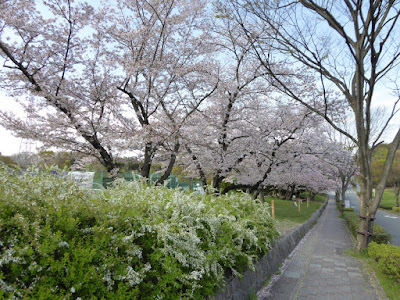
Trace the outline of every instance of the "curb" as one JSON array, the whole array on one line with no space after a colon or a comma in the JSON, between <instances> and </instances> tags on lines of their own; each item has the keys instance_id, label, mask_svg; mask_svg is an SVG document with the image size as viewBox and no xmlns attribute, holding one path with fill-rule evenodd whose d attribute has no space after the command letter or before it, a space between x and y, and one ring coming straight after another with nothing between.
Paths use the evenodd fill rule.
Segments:
<instances>
[{"instance_id":1,"label":"curb","mask_svg":"<svg viewBox=\"0 0 400 300\"><path fill-rule=\"evenodd\" d=\"M309 220L278 239L272 243L270 251L262 257L259 260L255 265L255 271L250 270L246 271L241 278L235 277L230 280L223 289L213 296L208 298L212 300L226 300L230 299L235 300L248 300L251 295L253 295L264 286L266 281L277 271L278 271L280 266L305 235L317 221L328 204L329 198L312 216Z\"/></svg>"}]
</instances>

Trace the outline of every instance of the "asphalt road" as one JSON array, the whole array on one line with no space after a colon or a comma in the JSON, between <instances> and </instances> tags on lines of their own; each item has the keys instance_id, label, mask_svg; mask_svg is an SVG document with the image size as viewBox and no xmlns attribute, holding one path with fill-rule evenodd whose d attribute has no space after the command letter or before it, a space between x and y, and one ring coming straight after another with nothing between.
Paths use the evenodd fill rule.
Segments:
<instances>
[{"instance_id":1,"label":"asphalt road","mask_svg":"<svg viewBox=\"0 0 400 300\"><path fill-rule=\"evenodd\" d=\"M377 213L375 222L385 228L392 236L392 244L400 246L400 216L384 211L379 209ZM350 200L350 205L358 214L360 211L360 201L355 191L351 190L346 192L346 200Z\"/></svg>"}]
</instances>

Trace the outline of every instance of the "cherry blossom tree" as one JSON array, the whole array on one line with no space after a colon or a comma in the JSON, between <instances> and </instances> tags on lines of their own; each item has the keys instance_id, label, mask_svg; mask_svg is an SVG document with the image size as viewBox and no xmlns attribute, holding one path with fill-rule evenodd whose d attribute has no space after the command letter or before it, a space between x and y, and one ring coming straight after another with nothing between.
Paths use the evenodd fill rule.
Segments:
<instances>
[{"instance_id":1,"label":"cherry blossom tree","mask_svg":"<svg viewBox=\"0 0 400 300\"><path fill-rule=\"evenodd\" d=\"M1 115L1 123L20 137L35 139L43 142L45 147L55 147L73 150L95 156L110 171L117 169L113 157L113 144L125 134L125 129L114 116L114 109L120 105L118 95L115 91L112 76L106 67L98 45L91 44L86 31L93 14L93 8L86 4L67 0L35 1L9 0L0 2L1 17L0 22L0 55L4 60L0 86L14 96L28 113L29 123L4 110Z\"/></svg>"},{"instance_id":2,"label":"cherry blossom tree","mask_svg":"<svg viewBox=\"0 0 400 300\"><path fill-rule=\"evenodd\" d=\"M255 114L259 95L265 95L270 88L261 83L261 79L264 75L260 70L261 64L250 55L251 44L241 36L240 28L230 20L226 18L215 18L210 26L210 33L213 37L213 45L217 49L219 57L218 78L219 83L218 88L207 105L199 107L191 118L184 132L185 149L193 163L205 186L207 181L207 176L211 177L213 187L216 192L220 191L224 179L233 170L250 154L248 145L250 136L249 125L244 118L245 112Z\"/></svg>"},{"instance_id":3,"label":"cherry blossom tree","mask_svg":"<svg viewBox=\"0 0 400 300\"><path fill-rule=\"evenodd\" d=\"M247 147L252 155L243 162L241 168L237 168L233 176L235 184L228 187L224 192L237 188L248 188L255 192L254 196L257 197L258 193L267 186L270 173L278 166L294 159L298 153L296 155L295 145L304 132L306 126L311 124L311 114L304 110L299 110L287 105L279 104L274 107L270 104L256 107L257 114L253 113L248 116L245 120L249 124L248 129L250 139Z\"/></svg>"},{"instance_id":4,"label":"cherry blossom tree","mask_svg":"<svg viewBox=\"0 0 400 300\"><path fill-rule=\"evenodd\" d=\"M192 119L193 128L187 127L188 133L186 140L191 142L188 148L188 156L182 156L182 164L192 159L192 171L198 172L205 186L207 177L213 180L220 178L219 186L213 182L213 188L218 192L225 193L233 189L239 189L252 191L255 198L267 188L288 186L288 178L292 178L289 185L315 192L338 187L333 174L333 166L322 159L328 159L333 149L337 151L341 150L333 147L327 136L322 134L318 129L321 124L321 118L317 118L309 111L300 107L295 108L291 105L276 104L264 100L259 103L253 98L250 105L243 107L238 111L233 109L234 114L227 127L220 126L223 122L223 118L211 117L221 112L214 108L194 115ZM220 140L221 132L226 133L228 143L225 148L221 147ZM216 106L223 110L223 106ZM315 183L311 179L318 179ZM194 127L200 130L195 132Z\"/></svg>"},{"instance_id":5,"label":"cherry blossom tree","mask_svg":"<svg viewBox=\"0 0 400 300\"><path fill-rule=\"evenodd\" d=\"M166 171L160 182L166 179L171 171L181 144L178 132L189 115L216 90L218 82L214 73L215 68L210 56L214 51L208 31L206 8L208 1L168 0L136 0L124 1L109 1L97 12L98 20L96 27L99 43L108 45L105 50L108 54L109 64L120 72L116 78L118 82L117 87L125 96L141 128L142 134L141 139L135 139L130 146L142 150L143 156L142 176L149 178L150 169L157 152L162 148L168 152L170 157Z\"/></svg>"},{"instance_id":6,"label":"cherry blossom tree","mask_svg":"<svg viewBox=\"0 0 400 300\"><path fill-rule=\"evenodd\" d=\"M333 166L320 158L319 155L305 153L293 159L290 163L284 164L274 170L270 176L270 184L279 189L286 190L286 199L291 199L295 194L298 198L300 192L308 191L312 200L318 193L325 191L338 188L338 183L335 179Z\"/></svg>"},{"instance_id":7,"label":"cherry blossom tree","mask_svg":"<svg viewBox=\"0 0 400 300\"><path fill-rule=\"evenodd\" d=\"M357 167L356 166L356 162L351 151L343 151L335 155L331 161L333 166L336 168L336 175L340 182L340 190L341 200L345 202L345 195L350 183L353 176L356 171Z\"/></svg>"},{"instance_id":8,"label":"cherry blossom tree","mask_svg":"<svg viewBox=\"0 0 400 300\"><path fill-rule=\"evenodd\" d=\"M153 160L160 148L169 153L169 162L161 182L169 175L180 147L178 132L189 115L215 91L218 81L213 74L212 60L206 58L213 50L206 31L207 20L205 12L207 1L196 2L163 0L151 1L105 1L101 7L94 8L86 4L69 0L35 1L9 0L1 3L0 55L4 58L3 87L16 97L27 112L30 120L26 122L7 112L2 112L2 124L19 136L42 141L45 148L56 147L76 151L97 157L109 172L118 170L114 157L121 151L138 151L143 154L142 175L148 177Z\"/></svg>"},{"instance_id":9,"label":"cherry blossom tree","mask_svg":"<svg viewBox=\"0 0 400 300\"><path fill-rule=\"evenodd\" d=\"M265 83L266 72L262 72L262 65L252 52L252 43L242 36L241 29L232 19L222 16L215 21L213 29L217 45L224 55L219 74L220 82L217 90L207 105L201 107L193 114L183 132L185 147L188 155L182 157L180 163L184 165L192 159L192 171L196 172L202 179L203 185L207 184L207 179L211 180L214 191L225 193L232 189L249 189L254 192L255 198L267 185L267 179L273 169L283 162L293 160L298 154L291 150L292 140L298 139L307 126L314 127L318 123L312 113L306 109L296 106L283 104L288 98L279 97L273 87ZM303 88L305 93L314 86L305 83Z\"/></svg>"},{"instance_id":10,"label":"cherry blossom tree","mask_svg":"<svg viewBox=\"0 0 400 300\"><path fill-rule=\"evenodd\" d=\"M260 128L254 138L254 145L258 144L258 149L254 151L255 158L249 169L250 171L243 179L241 173L237 178L237 183L244 183L256 192L254 196L266 189L288 189L288 198L292 197L293 193L306 190L316 193L337 186L332 175L332 167L325 161L333 150L338 151L338 148L334 148L323 131L322 120L311 113L307 110L280 105L276 111L271 111L268 116L269 124L265 121L257 123Z\"/></svg>"}]
</instances>

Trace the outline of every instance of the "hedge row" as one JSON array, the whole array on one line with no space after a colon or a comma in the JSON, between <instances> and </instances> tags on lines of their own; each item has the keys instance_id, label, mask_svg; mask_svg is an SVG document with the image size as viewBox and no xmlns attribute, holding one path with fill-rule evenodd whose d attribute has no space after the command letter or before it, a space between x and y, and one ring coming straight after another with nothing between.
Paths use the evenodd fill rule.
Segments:
<instances>
[{"instance_id":1,"label":"hedge row","mask_svg":"<svg viewBox=\"0 0 400 300\"><path fill-rule=\"evenodd\" d=\"M268 205L256 202L246 195L235 194L222 197L187 193L162 187L149 187L137 182L117 181L114 187L102 192L84 190L74 183L57 175L47 174L37 175L33 172L17 173L0 165L0 298L57 299L203 299L224 284L227 275L240 273L253 265L254 259L268 251L272 240L278 235L268 211Z\"/></svg>"}]
</instances>

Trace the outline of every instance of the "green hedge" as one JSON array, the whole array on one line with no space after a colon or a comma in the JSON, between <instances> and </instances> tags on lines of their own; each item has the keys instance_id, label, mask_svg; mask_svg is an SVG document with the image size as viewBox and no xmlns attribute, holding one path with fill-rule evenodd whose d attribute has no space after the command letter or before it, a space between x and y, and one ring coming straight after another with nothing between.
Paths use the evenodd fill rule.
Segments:
<instances>
[{"instance_id":1,"label":"green hedge","mask_svg":"<svg viewBox=\"0 0 400 300\"><path fill-rule=\"evenodd\" d=\"M138 182L117 181L114 187L104 191L83 190L81 187L61 176L49 174L36 175L34 171L20 174L0 166L0 298L60 299L203 299L223 285L227 274L237 274L253 266L253 259L268 252L271 242L277 235L267 204L257 203L245 194L236 194L217 198L213 196L187 193L162 187L149 187Z\"/></svg>"},{"instance_id":2,"label":"green hedge","mask_svg":"<svg viewBox=\"0 0 400 300\"><path fill-rule=\"evenodd\" d=\"M375 223L373 225L373 231L374 235L372 237L372 241L373 241L380 244L385 244L391 242L391 235L381 226ZM344 211L344 216L343 216L349 227L354 236L355 234L356 236L356 231L358 228L359 221L360 219L357 213L350 211Z\"/></svg>"},{"instance_id":3,"label":"green hedge","mask_svg":"<svg viewBox=\"0 0 400 300\"><path fill-rule=\"evenodd\" d=\"M387 275L394 280L400 283L400 247L392 245L384 245L373 242L369 244L368 254L377 261L378 267L383 273Z\"/></svg>"}]
</instances>

